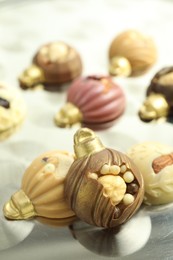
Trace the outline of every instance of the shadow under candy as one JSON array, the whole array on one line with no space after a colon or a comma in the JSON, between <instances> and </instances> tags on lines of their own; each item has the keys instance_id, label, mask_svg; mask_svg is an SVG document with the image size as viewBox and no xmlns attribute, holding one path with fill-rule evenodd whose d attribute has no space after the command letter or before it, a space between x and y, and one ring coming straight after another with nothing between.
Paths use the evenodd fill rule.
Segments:
<instances>
[{"instance_id":1,"label":"shadow under candy","mask_svg":"<svg viewBox=\"0 0 173 260\"><path fill-rule=\"evenodd\" d=\"M80 244L86 248L94 253L99 255L111 257L120 256L126 256L131 254L139 250L144 247L148 240L150 236L151 230L151 221L150 217L142 212L140 212L126 223L113 229L105 229L92 226L85 223L81 221L77 221L72 224L69 228L74 238L78 240Z\"/></svg>"},{"instance_id":2,"label":"shadow under candy","mask_svg":"<svg viewBox=\"0 0 173 260\"><path fill-rule=\"evenodd\" d=\"M62 218L56 219L52 218L51 220L51 218L41 217L36 217L35 220L40 223L46 225L54 227L64 227L68 226L67 227L73 223L77 218L76 216L73 216L65 218L60 219Z\"/></svg>"}]
</instances>

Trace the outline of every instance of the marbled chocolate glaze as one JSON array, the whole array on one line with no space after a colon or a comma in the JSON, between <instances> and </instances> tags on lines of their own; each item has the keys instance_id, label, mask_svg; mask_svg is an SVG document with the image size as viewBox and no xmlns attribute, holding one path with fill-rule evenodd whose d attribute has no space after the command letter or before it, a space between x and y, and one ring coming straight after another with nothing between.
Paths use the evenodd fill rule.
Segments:
<instances>
[{"instance_id":1,"label":"marbled chocolate glaze","mask_svg":"<svg viewBox=\"0 0 173 260\"><path fill-rule=\"evenodd\" d=\"M56 84L62 84L70 81L74 79L80 75L82 71L82 63L81 58L78 52L73 48L67 44L63 43L66 46L69 53L74 52L72 56L71 53L69 58L67 54L67 59L54 61L45 61L43 54L39 51L44 47L50 47L52 43L51 43L41 46L40 48L33 58L33 63L35 64L43 70L45 78L45 84L47 84L47 88L51 87L51 84L55 85Z\"/></svg>"},{"instance_id":2,"label":"marbled chocolate glaze","mask_svg":"<svg viewBox=\"0 0 173 260\"><path fill-rule=\"evenodd\" d=\"M92 225L100 226L108 228L114 227L123 223L127 221L137 210L141 204L143 200L143 180L139 171L131 160L124 154L115 150L111 149L105 149L89 156L85 156L81 158L74 161L67 175L65 183L65 195L69 204L69 205L79 218L88 223ZM134 202L127 206L123 205L122 201L117 205L112 205L110 199L103 195L103 186L96 180L88 177L88 173L92 172L97 173L100 177L100 170L104 164L116 165L120 166L126 164L127 168L134 174L135 178L134 182L140 187L137 192L134 196ZM121 212L120 216L117 218L114 217L114 213L116 213L116 206L120 208Z\"/></svg>"}]
</instances>

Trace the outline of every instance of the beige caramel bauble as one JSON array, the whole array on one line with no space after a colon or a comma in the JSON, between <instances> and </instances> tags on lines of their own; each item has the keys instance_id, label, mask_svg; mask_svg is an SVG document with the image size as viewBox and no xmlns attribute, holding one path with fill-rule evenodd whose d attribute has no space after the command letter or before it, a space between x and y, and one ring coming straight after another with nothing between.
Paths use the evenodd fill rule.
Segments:
<instances>
[{"instance_id":1,"label":"beige caramel bauble","mask_svg":"<svg viewBox=\"0 0 173 260\"><path fill-rule=\"evenodd\" d=\"M156 62L157 58L157 49L155 44L153 40L149 37L135 30L128 30L121 33L115 37L111 44L109 49L110 69L110 74L117 75L122 75L127 76L127 74L130 76L135 76L143 74ZM129 65L132 67L130 71ZM124 59L127 59L126 63Z\"/></svg>"},{"instance_id":2,"label":"beige caramel bauble","mask_svg":"<svg viewBox=\"0 0 173 260\"><path fill-rule=\"evenodd\" d=\"M26 170L22 180L21 189L12 195L11 199L5 204L4 209L4 214L6 218L11 219L25 219L35 217L41 217L55 219L62 221L62 220L69 219L75 215L73 211L70 209L65 200L64 193L64 182L68 171L74 159L73 155L69 154L68 152L56 151L51 151L43 154L34 160L31 164Z\"/></svg>"},{"instance_id":3,"label":"beige caramel bauble","mask_svg":"<svg viewBox=\"0 0 173 260\"><path fill-rule=\"evenodd\" d=\"M144 181L145 192L144 201L146 204L155 205L164 204L168 203L173 202L173 147L162 144L155 142L147 142L139 144L134 146L128 151L128 155L134 162L137 166L141 173L143 177Z\"/></svg>"}]
</instances>

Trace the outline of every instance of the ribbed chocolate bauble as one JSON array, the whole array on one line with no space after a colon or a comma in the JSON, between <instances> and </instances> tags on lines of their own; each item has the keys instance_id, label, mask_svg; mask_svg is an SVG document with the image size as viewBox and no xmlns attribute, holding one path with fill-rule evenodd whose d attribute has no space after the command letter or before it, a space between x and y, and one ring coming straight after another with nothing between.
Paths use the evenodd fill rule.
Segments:
<instances>
[{"instance_id":1,"label":"ribbed chocolate bauble","mask_svg":"<svg viewBox=\"0 0 173 260\"><path fill-rule=\"evenodd\" d=\"M79 78L80 79L75 80L69 88L67 94L67 103L60 110L55 116L55 122L58 126L63 127L69 127L76 123L80 123L84 126L94 129L100 129L107 128L113 125L118 118L122 115L125 110L126 104L126 100L124 92L120 86L112 81L111 77L107 76L91 75L91 76Z\"/></svg>"},{"instance_id":2,"label":"ribbed chocolate bauble","mask_svg":"<svg viewBox=\"0 0 173 260\"><path fill-rule=\"evenodd\" d=\"M68 171L74 159L73 155L63 151L51 151L41 155L33 161L29 167L26 170L22 179L21 189L12 195L10 200L5 204L3 209L5 217L9 219L26 219L36 217L41 217L45 218L56 219L56 223L57 221L64 222L70 220L74 217L74 213L69 207L65 200L64 193L64 182Z\"/></svg>"}]
</instances>

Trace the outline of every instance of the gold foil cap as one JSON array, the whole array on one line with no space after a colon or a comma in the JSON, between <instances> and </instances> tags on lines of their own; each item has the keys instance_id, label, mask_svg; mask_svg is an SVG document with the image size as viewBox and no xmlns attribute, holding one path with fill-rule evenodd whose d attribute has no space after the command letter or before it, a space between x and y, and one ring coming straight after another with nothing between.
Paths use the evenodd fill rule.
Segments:
<instances>
[{"instance_id":1,"label":"gold foil cap","mask_svg":"<svg viewBox=\"0 0 173 260\"><path fill-rule=\"evenodd\" d=\"M45 78L44 73L42 69L36 65L32 64L31 66L24 70L22 74L19 76L19 80L21 84L22 84L24 88L31 88L36 87L42 83L45 82Z\"/></svg>"},{"instance_id":2,"label":"gold foil cap","mask_svg":"<svg viewBox=\"0 0 173 260\"><path fill-rule=\"evenodd\" d=\"M23 190L19 190L11 196L11 199L5 204L3 208L4 216L9 219L17 220L28 219L33 217L36 216L36 211L35 213L34 207L32 203Z\"/></svg>"},{"instance_id":3,"label":"gold foil cap","mask_svg":"<svg viewBox=\"0 0 173 260\"><path fill-rule=\"evenodd\" d=\"M67 127L71 127L73 124L80 123L82 121L82 117L83 117L81 112L80 111L78 107L77 107L73 104L69 102L65 104L55 116L54 120L56 125L63 128Z\"/></svg>"},{"instance_id":4,"label":"gold foil cap","mask_svg":"<svg viewBox=\"0 0 173 260\"><path fill-rule=\"evenodd\" d=\"M160 94L151 93L144 102L139 111L139 116L141 120L146 121L150 121L154 119L158 119L162 117L167 117L168 115L169 110L169 106L164 96Z\"/></svg>"},{"instance_id":5,"label":"gold foil cap","mask_svg":"<svg viewBox=\"0 0 173 260\"><path fill-rule=\"evenodd\" d=\"M87 128L82 128L78 130L74 136L74 150L77 157L78 158L80 158L86 155L88 155L93 154L105 149L101 141L95 134L91 129Z\"/></svg>"},{"instance_id":6,"label":"gold foil cap","mask_svg":"<svg viewBox=\"0 0 173 260\"><path fill-rule=\"evenodd\" d=\"M118 56L116 56L110 59L109 70L110 75L115 76L123 76L127 77L131 75L132 71L131 65L129 61L124 57Z\"/></svg>"}]
</instances>

